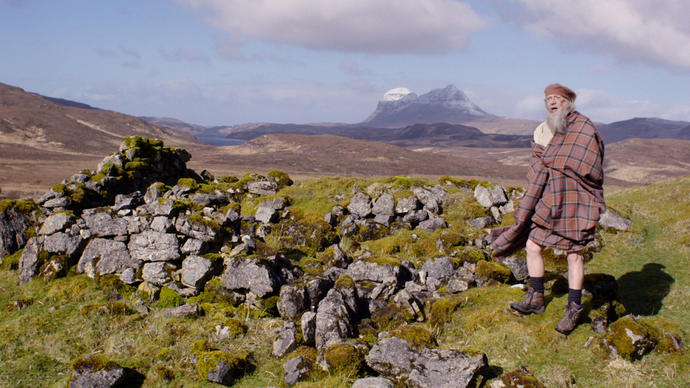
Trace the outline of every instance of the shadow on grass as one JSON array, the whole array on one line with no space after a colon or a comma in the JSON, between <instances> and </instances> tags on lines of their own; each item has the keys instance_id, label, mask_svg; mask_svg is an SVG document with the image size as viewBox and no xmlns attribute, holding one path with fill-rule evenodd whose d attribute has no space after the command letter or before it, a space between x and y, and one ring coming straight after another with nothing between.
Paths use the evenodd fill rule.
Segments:
<instances>
[{"instance_id":1,"label":"shadow on grass","mask_svg":"<svg viewBox=\"0 0 690 388\"><path fill-rule=\"evenodd\" d=\"M623 275L617 280L620 294L620 298L628 313L639 315L657 315L663 304L663 299L667 296L670 291L671 285L676 281L670 275L663 271L664 266L657 263L647 263L638 271L629 272Z\"/></svg>"}]
</instances>

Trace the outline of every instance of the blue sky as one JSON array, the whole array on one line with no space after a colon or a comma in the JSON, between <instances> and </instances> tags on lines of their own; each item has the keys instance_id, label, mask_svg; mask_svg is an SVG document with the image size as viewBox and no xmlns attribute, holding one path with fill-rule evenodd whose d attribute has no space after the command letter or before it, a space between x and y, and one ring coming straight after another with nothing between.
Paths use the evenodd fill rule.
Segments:
<instances>
[{"instance_id":1,"label":"blue sky","mask_svg":"<svg viewBox=\"0 0 690 388\"><path fill-rule=\"evenodd\" d=\"M134 115L167 116L202 125L228 125L259 121L280 122L359 122L367 117L387 90L405 86L420 94L454 83L485 111L503 116L538 119L544 116L542 88L557 81L578 91L577 108L596 122L611 122L640 116L690 121L690 24L685 19L690 13L690 2L669 0L650 1L638 0L506 0L463 1L447 0L186 0L108 1L76 0L0 0L0 82L21 87L28 91L79 101L98 107Z\"/></svg>"}]
</instances>

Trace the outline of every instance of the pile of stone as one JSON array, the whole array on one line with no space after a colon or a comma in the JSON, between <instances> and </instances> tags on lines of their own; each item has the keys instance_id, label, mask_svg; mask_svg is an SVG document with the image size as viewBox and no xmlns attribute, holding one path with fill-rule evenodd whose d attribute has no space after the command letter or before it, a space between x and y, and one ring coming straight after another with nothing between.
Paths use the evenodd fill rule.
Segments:
<instances>
[{"instance_id":1,"label":"pile of stone","mask_svg":"<svg viewBox=\"0 0 690 388\"><path fill-rule=\"evenodd\" d=\"M330 212L325 215L324 220L332 226L340 225L341 234L346 235L354 233L360 228L376 228L380 226L388 226L395 222L409 229L417 228L432 231L438 228L447 227L446 221L440 216L447 192L439 185L431 187L412 187L413 195L396 199L390 193L384 193L375 199L363 192L357 192L350 200L346 207L336 206Z\"/></svg>"}]
</instances>

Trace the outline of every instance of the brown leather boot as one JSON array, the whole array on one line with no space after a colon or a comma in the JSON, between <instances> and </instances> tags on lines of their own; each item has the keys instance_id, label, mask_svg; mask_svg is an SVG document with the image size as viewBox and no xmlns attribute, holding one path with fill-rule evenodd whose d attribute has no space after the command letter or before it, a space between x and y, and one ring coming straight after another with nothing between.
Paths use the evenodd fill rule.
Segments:
<instances>
[{"instance_id":1,"label":"brown leather boot","mask_svg":"<svg viewBox=\"0 0 690 388\"><path fill-rule=\"evenodd\" d=\"M563 317L559 322L555 329L559 332L566 335L573 331L577 325L584 314L584 310L582 306L579 305L574 302L569 302L566 307L566 311Z\"/></svg>"},{"instance_id":2,"label":"brown leather boot","mask_svg":"<svg viewBox=\"0 0 690 388\"><path fill-rule=\"evenodd\" d=\"M523 314L530 314L534 313L537 314L545 312L544 295L542 292L537 292L530 287L527 292L524 299L519 302L514 302L510 304L511 308Z\"/></svg>"}]
</instances>

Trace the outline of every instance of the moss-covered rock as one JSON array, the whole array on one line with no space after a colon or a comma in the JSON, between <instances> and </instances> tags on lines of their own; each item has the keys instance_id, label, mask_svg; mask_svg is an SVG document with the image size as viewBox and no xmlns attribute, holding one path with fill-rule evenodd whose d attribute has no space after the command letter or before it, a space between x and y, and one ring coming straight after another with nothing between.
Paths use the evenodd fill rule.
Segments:
<instances>
[{"instance_id":1,"label":"moss-covered rock","mask_svg":"<svg viewBox=\"0 0 690 388\"><path fill-rule=\"evenodd\" d=\"M640 359L646 354L652 351L658 343L658 330L646 323L634 318L631 314L611 324L609 328L609 332L602 338L603 343L614 353L627 360L632 361Z\"/></svg>"},{"instance_id":2,"label":"moss-covered rock","mask_svg":"<svg viewBox=\"0 0 690 388\"><path fill-rule=\"evenodd\" d=\"M422 326L418 325L403 325L389 332L389 337L396 337L404 339L414 347L418 348L425 347L431 348L437 345L434 335L428 330Z\"/></svg>"},{"instance_id":3,"label":"moss-covered rock","mask_svg":"<svg viewBox=\"0 0 690 388\"><path fill-rule=\"evenodd\" d=\"M510 269L506 266L500 263L493 261L478 261L476 268L476 274L480 277L486 280L494 280L498 281L502 283L506 283L510 280L511 274Z\"/></svg>"},{"instance_id":4,"label":"moss-covered rock","mask_svg":"<svg viewBox=\"0 0 690 388\"><path fill-rule=\"evenodd\" d=\"M105 292L109 294L115 294L126 297L130 297L132 295L136 292L136 287L132 285L125 284L118 275L112 274L108 274L98 277L98 283L99 287Z\"/></svg>"},{"instance_id":5,"label":"moss-covered rock","mask_svg":"<svg viewBox=\"0 0 690 388\"><path fill-rule=\"evenodd\" d=\"M243 324L240 320L233 318L225 318L221 319L216 319L212 321L212 325L216 331L222 333L221 337L228 337L232 338L237 337L246 333L247 331L247 326Z\"/></svg>"},{"instance_id":6,"label":"moss-covered rock","mask_svg":"<svg viewBox=\"0 0 690 388\"><path fill-rule=\"evenodd\" d=\"M267 174L269 178L270 178L278 184L279 188L281 188L292 185L294 183L290 178L287 173L284 172L279 170L275 170L271 171Z\"/></svg>"},{"instance_id":7,"label":"moss-covered rock","mask_svg":"<svg viewBox=\"0 0 690 388\"><path fill-rule=\"evenodd\" d=\"M100 303L86 304L80 308L80 314L83 316L89 316L93 314L121 315L129 315L134 313L134 311L127 303L120 301L111 301L113 302Z\"/></svg>"},{"instance_id":8,"label":"moss-covered rock","mask_svg":"<svg viewBox=\"0 0 690 388\"><path fill-rule=\"evenodd\" d=\"M185 304L185 297L180 296L178 292L166 286L165 286L160 289L159 298L157 302L157 306L161 308L168 308L180 306Z\"/></svg>"},{"instance_id":9,"label":"moss-covered rock","mask_svg":"<svg viewBox=\"0 0 690 388\"><path fill-rule=\"evenodd\" d=\"M462 302L461 298L451 297L444 298L440 298L433 301L430 307L429 320L430 325L441 328L452 318L452 314Z\"/></svg>"},{"instance_id":10,"label":"moss-covered rock","mask_svg":"<svg viewBox=\"0 0 690 388\"><path fill-rule=\"evenodd\" d=\"M203 379L225 385L230 385L252 368L250 353L222 351L206 351L195 354L198 360L196 367L199 376Z\"/></svg>"},{"instance_id":11,"label":"moss-covered rock","mask_svg":"<svg viewBox=\"0 0 690 388\"><path fill-rule=\"evenodd\" d=\"M325 361L328 366L328 370L337 373L342 373L349 376L355 376L361 374L365 366L364 353L357 347L350 343L337 343L329 346L325 349L323 356Z\"/></svg>"},{"instance_id":12,"label":"moss-covered rock","mask_svg":"<svg viewBox=\"0 0 690 388\"><path fill-rule=\"evenodd\" d=\"M517 369L507 373L501 376L500 380L504 384L506 388L544 388L544 385L525 368L521 366Z\"/></svg>"}]
</instances>

